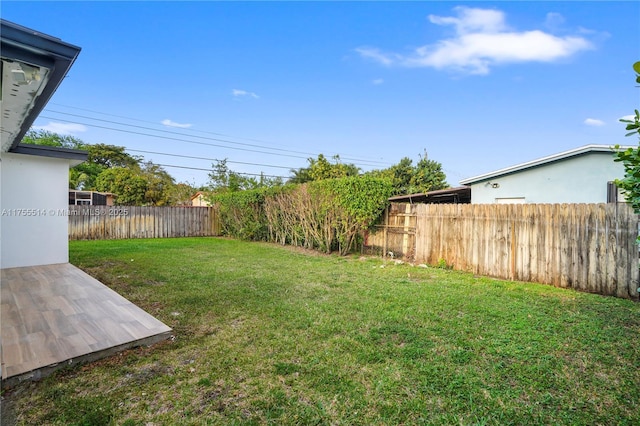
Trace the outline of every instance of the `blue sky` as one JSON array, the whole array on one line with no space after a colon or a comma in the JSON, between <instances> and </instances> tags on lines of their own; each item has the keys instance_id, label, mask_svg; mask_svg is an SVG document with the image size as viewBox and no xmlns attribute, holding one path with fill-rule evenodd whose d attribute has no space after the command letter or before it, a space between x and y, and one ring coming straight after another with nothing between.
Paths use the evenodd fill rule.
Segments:
<instances>
[{"instance_id":1,"label":"blue sky","mask_svg":"<svg viewBox=\"0 0 640 426\"><path fill-rule=\"evenodd\" d=\"M387 167L408 156L416 162L425 149L431 159L441 162L451 185L458 185L458 180L589 144L635 144L617 120L640 107L640 89L635 87L632 64L640 58L640 2L110 2L1 2L1 17L82 47L82 53L35 125L76 136L87 142L121 145L159 164L208 169L213 161L186 157L228 159L230 168L238 172L288 176L291 168L306 167L306 158L322 153L367 169ZM207 182L207 171L165 167L178 180L201 185ZM137 152L161 152L172 156Z\"/></svg>"}]
</instances>

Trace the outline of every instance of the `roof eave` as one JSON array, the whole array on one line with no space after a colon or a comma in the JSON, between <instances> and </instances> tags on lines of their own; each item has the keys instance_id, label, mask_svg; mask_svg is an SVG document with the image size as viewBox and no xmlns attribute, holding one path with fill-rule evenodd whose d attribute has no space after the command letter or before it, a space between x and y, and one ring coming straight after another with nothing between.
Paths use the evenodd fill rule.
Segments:
<instances>
[{"instance_id":1,"label":"roof eave","mask_svg":"<svg viewBox=\"0 0 640 426\"><path fill-rule=\"evenodd\" d=\"M613 145L597 145L593 144L584 146L549 156L505 168L484 174L460 180L460 184L465 185L469 185L524 170L579 155L591 152L614 152L615 150ZM621 151L628 148L631 146L620 146Z\"/></svg>"},{"instance_id":2,"label":"roof eave","mask_svg":"<svg viewBox=\"0 0 640 426\"><path fill-rule=\"evenodd\" d=\"M19 144L10 151L12 153L52 158L65 159L70 161L70 166L74 166L88 160L88 152L79 150L41 145L23 144Z\"/></svg>"},{"instance_id":3,"label":"roof eave","mask_svg":"<svg viewBox=\"0 0 640 426\"><path fill-rule=\"evenodd\" d=\"M49 68L51 73L46 85L40 94L35 100L33 106L24 119L20 126L20 130L15 135L8 150L13 152L17 149L20 142L56 90L75 61L82 48L62 41L61 40L2 19L0 19L0 33L2 57Z\"/></svg>"}]
</instances>

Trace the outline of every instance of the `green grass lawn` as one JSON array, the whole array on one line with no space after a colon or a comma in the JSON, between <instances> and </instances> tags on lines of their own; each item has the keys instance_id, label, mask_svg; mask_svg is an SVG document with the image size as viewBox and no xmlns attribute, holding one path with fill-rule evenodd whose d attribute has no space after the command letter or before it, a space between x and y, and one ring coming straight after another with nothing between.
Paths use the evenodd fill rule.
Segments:
<instances>
[{"instance_id":1,"label":"green grass lawn","mask_svg":"<svg viewBox=\"0 0 640 426\"><path fill-rule=\"evenodd\" d=\"M497 280L444 269L419 267L372 258L325 256L273 245L207 238L70 242L71 261L175 329L175 340L152 347L132 350L99 362L63 371L40 382L21 385L8 395L19 424L67 424L170 425L179 424L369 425L458 424L468 425L545 424L640 424L640 303L538 285Z\"/></svg>"}]
</instances>

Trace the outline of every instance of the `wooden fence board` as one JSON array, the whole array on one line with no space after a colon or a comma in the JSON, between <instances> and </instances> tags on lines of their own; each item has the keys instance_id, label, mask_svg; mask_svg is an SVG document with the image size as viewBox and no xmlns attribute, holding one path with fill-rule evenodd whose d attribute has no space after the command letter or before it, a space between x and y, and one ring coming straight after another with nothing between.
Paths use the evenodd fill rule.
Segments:
<instances>
[{"instance_id":1,"label":"wooden fence board","mask_svg":"<svg viewBox=\"0 0 640 426\"><path fill-rule=\"evenodd\" d=\"M384 239L387 251L402 253L414 262L436 265L443 261L457 269L490 276L551 284L555 286L638 300L638 285L640 278L639 255L637 242L639 218L627 204L596 204L452 205L435 205L417 204L410 207L397 203L388 209L387 226L367 238L368 244L381 244ZM413 250L406 247L406 238L401 234L410 228L415 238ZM406 222L409 210L415 217L415 222ZM401 226L406 223L415 223L415 227ZM388 233L386 241L382 236Z\"/></svg>"},{"instance_id":2,"label":"wooden fence board","mask_svg":"<svg viewBox=\"0 0 640 426\"><path fill-rule=\"evenodd\" d=\"M200 236L220 236L220 224L216 209L212 207L163 207L119 206L69 206L69 238L73 240L92 239L162 238Z\"/></svg>"}]
</instances>

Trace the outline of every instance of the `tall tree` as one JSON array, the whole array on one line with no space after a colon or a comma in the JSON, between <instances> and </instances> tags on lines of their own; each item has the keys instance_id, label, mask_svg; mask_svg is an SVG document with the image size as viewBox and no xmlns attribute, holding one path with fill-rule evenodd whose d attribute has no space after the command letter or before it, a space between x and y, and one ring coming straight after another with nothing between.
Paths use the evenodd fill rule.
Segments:
<instances>
[{"instance_id":1,"label":"tall tree","mask_svg":"<svg viewBox=\"0 0 640 426\"><path fill-rule=\"evenodd\" d=\"M392 182L393 188L393 195L408 194L411 190L411 181L413 177L414 171L413 161L409 157L405 157L400 160L400 162L386 169L380 170L374 170L367 173L369 176L388 178Z\"/></svg>"},{"instance_id":2,"label":"tall tree","mask_svg":"<svg viewBox=\"0 0 640 426\"><path fill-rule=\"evenodd\" d=\"M114 167L103 170L96 180L96 190L103 192L113 193L115 196L115 202L119 205L146 205L146 194L148 187L147 181L138 172L128 168L120 167Z\"/></svg>"},{"instance_id":3,"label":"tall tree","mask_svg":"<svg viewBox=\"0 0 640 426\"><path fill-rule=\"evenodd\" d=\"M303 183L311 181L316 181L326 179L340 178L345 177L358 176L360 172L359 168L353 164L342 163L338 154L332 157L333 162L329 161L323 154L319 154L317 158L308 158L309 167L290 170L293 175L288 181L290 183Z\"/></svg>"},{"instance_id":4,"label":"tall tree","mask_svg":"<svg viewBox=\"0 0 640 426\"><path fill-rule=\"evenodd\" d=\"M171 189L175 184L174 178L160 166L150 161L148 161L142 165L140 176L146 180L146 188L144 200L145 204L159 206L171 204Z\"/></svg>"},{"instance_id":5,"label":"tall tree","mask_svg":"<svg viewBox=\"0 0 640 426\"><path fill-rule=\"evenodd\" d=\"M292 175L288 180L289 183L298 184L309 182L313 180L310 173L310 169L307 167L305 168L291 169L290 172Z\"/></svg>"},{"instance_id":6,"label":"tall tree","mask_svg":"<svg viewBox=\"0 0 640 426\"><path fill-rule=\"evenodd\" d=\"M636 148L629 148L623 151L619 150L619 146L616 145L615 161L622 162L625 170L625 174L623 179L616 180L616 184L620 187L636 212L640 214L640 145ZM621 119L620 121L626 124L626 130L629 131L626 136L640 136L640 112L636 108L635 115L630 119ZM640 61L633 64L633 68L636 73L636 83L640 84Z\"/></svg>"},{"instance_id":7,"label":"tall tree","mask_svg":"<svg viewBox=\"0 0 640 426\"><path fill-rule=\"evenodd\" d=\"M70 169L69 180L70 189L95 190L96 179L100 173L109 168L116 167L127 167L138 169L141 158L127 153L124 147L105 144L88 144L76 137L68 135L60 135L49 131L32 129L28 131L22 141L22 143L84 150L88 152L88 160Z\"/></svg>"},{"instance_id":8,"label":"tall tree","mask_svg":"<svg viewBox=\"0 0 640 426\"><path fill-rule=\"evenodd\" d=\"M45 130L40 130L30 129L25 135L20 143L66 148L71 149L86 149L87 144L86 144L80 139L70 135L61 135Z\"/></svg>"},{"instance_id":9,"label":"tall tree","mask_svg":"<svg viewBox=\"0 0 640 426\"><path fill-rule=\"evenodd\" d=\"M191 205L191 198L199 189L195 187L196 186L186 182L180 182L170 187L167 191L170 205L181 206L186 206Z\"/></svg>"},{"instance_id":10,"label":"tall tree","mask_svg":"<svg viewBox=\"0 0 640 426\"><path fill-rule=\"evenodd\" d=\"M174 178L160 166L150 161L144 162L142 157L132 155L126 152L125 147L101 143L97 144L87 144L76 137L39 130L30 130L22 141L24 143L85 150L88 154L88 160L70 169L69 178L69 187L73 189L107 191L117 196L116 202L125 205L159 205L186 204L194 190L189 184L183 184L177 189Z\"/></svg>"},{"instance_id":11,"label":"tall tree","mask_svg":"<svg viewBox=\"0 0 640 426\"><path fill-rule=\"evenodd\" d=\"M392 180L394 191L394 195L402 195L414 193L422 193L447 188L446 176L442 169L441 163L428 158L426 151L420 156L420 159L415 166L410 158L406 157L402 158L400 162L386 169L380 170L375 170L367 173L368 175L388 178Z\"/></svg>"},{"instance_id":12,"label":"tall tree","mask_svg":"<svg viewBox=\"0 0 640 426\"><path fill-rule=\"evenodd\" d=\"M88 150L88 162L99 166L103 168L122 167L138 167L142 160L141 158L127 153L125 147L100 143L98 144L87 145L84 149Z\"/></svg>"},{"instance_id":13,"label":"tall tree","mask_svg":"<svg viewBox=\"0 0 640 426\"><path fill-rule=\"evenodd\" d=\"M446 180L446 176L442 169L441 163L429 159L425 150L416 166L411 181L411 192L418 193L422 193L437 190L444 189L448 187Z\"/></svg>"},{"instance_id":14,"label":"tall tree","mask_svg":"<svg viewBox=\"0 0 640 426\"><path fill-rule=\"evenodd\" d=\"M259 179L255 177L245 176L239 173L230 170L227 164L227 159L217 160L212 166L212 170L209 174L209 189L215 193L236 192L244 190L256 189L263 187L270 187L282 185L282 180L278 178L270 178L261 173Z\"/></svg>"}]
</instances>

